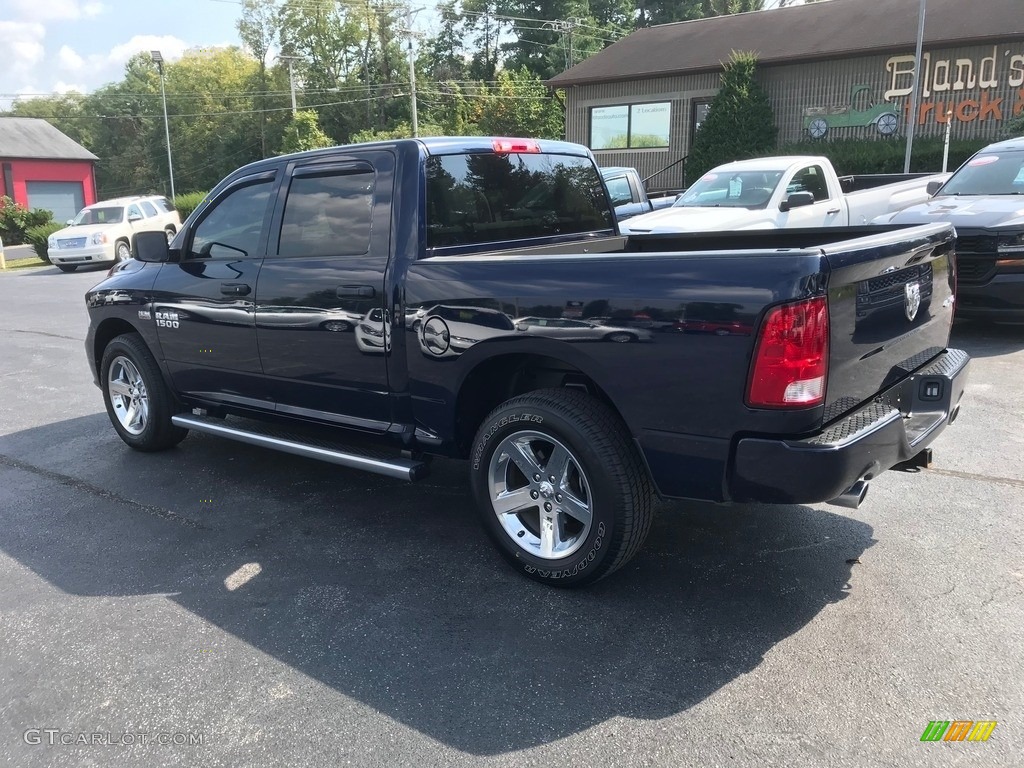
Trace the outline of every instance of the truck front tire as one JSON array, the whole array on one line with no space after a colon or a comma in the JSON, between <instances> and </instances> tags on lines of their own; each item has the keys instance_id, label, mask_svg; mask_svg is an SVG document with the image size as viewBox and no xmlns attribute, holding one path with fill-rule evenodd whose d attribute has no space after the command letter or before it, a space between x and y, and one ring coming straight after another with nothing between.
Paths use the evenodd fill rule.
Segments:
<instances>
[{"instance_id":1,"label":"truck front tire","mask_svg":"<svg viewBox=\"0 0 1024 768\"><path fill-rule=\"evenodd\" d=\"M529 393L504 402L485 419L476 436L470 458L472 489L485 529L503 556L520 572L541 583L569 587L584 586L612 573L634 556L647 536L652 518L652 487L637 450L620 418L607 405L583 392L569 389L547 389Z\"/></svg>"},{"instance_id":2,"label":"truck front tire","mask_svg":"<svg viewBox=\"0 0 1024 768\"><path fill-rule=\"evenodd\" d=\"M174 400L149 349L138 334L131 333L115 337L104 350L100 368L100 380L108 416L117 433L126 444L139 451L152 452L163 450L174 446L187 436L187 430L174 426L171 421L174 411Z\"/></svg>"}]
</instances>

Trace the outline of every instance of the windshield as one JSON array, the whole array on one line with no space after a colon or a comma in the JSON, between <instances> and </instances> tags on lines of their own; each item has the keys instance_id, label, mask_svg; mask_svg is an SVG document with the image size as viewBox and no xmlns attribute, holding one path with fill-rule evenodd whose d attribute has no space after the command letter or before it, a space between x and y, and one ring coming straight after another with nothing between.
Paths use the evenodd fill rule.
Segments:
<instances>
[{"instance_id":1,"label":"windshield","mask_svg":"<svg viewBox=\"0 0 1024 768\"><path fill-rule=\"evenodd\" d=\"M1002 153L985 153L976 155L957 171L940 191L938 195L1024 195L1024 151L1009 151Z\"/></svg>"},{"instance_id":2,"label":"windshield","mask_svg":"<svg viewBox=\"0 0 1024 768\"><path fill-rule=\"evenodd\" d=\"M762 208L766 206L783 174L782 170L746 170L729 172L709 172L696 182L674 203L673 207L727 207Z\"/></svg>"},{"instance_id":3,"label":"windshield","mask_svg":"<svg viewBox=\"0 0 1024 768\"><path fill-rule=\"evenodd\" d=\"M122 221L124 209L123 207L102 207L98 208L86 208L79 212L73 222L73 226L86 225L103 224Z\"/></svg>"}]
</instances>

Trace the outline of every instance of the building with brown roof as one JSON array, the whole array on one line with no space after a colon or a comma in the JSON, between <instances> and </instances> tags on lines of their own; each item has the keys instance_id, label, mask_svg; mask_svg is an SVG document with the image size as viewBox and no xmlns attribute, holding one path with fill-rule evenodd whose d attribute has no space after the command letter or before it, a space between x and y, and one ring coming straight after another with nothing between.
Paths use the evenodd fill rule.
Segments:
<instances>
[{"instance_id":1,"label":"building with brown roof","mask_svg":"<svg viewBox=\"0 0 1024 768\"><path fill-rule=\"evenodd\" d=\"M902 136L908 121L914 76L914 51L918 28L919 0L830 0L797 6L642 28L548 81L551 86L567 90L566 139L591 146L601 165L633 165L646 177L684 157L719 85L721 66L733 50L758 52L759 77L773 104L781 143L813 138ZM921 98L915 135L941 135L948 119L955 138L995 138L1009 120L1024 113L1024 0L927 0ZM651 181L652 188L683 187L682 164L676 164Z\"/></svg>"}]
</instances>

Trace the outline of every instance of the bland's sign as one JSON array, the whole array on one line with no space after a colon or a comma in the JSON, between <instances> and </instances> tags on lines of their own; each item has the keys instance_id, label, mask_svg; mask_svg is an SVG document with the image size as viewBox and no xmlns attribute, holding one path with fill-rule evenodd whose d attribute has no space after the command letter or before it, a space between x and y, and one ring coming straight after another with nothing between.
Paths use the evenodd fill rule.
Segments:
<instances>
[{"instance_id":1,"label":"bland's sign","mask_svg":"<svg viewBox=\"0 0 1024 768\"><path fill-rule=\"evenodd\" d=\"M922 60L921 99L926 100L935 97L944 97L932 102L921 103L917 124L925 124L931 115L933 122L944 123L948 121L947 113L951 113L954 120L965 122L993 120L998 121L1024 113L1024 54L995 45L990 55L961 58L939 58L930 53L923 53ZM915 59L913 55L892 56L885 62L891 85L883 97L887 102L896 98L910 96L914 87ZM904 113L909 113L909 100Z\"/></svg>"}]
</instances>

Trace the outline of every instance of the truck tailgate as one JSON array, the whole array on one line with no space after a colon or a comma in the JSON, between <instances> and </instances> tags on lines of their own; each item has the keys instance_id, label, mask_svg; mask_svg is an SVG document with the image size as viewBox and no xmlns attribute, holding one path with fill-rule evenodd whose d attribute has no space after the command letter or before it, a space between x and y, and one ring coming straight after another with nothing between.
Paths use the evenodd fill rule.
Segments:
<instances>
[{"instance_id":1,"label":"truck tailgate","mask_svg":"<svg viewBox=\"0 0 1024 768\"><path fill-rule=\"evenodd\" d=\"M875 234L821 247L830 269L828 292L830 331L829 373L824 418L826 424L868 400L940 354L947 347L954 307L953 228L947 224L934 224Z\"/></svg>"}]
</instances>

